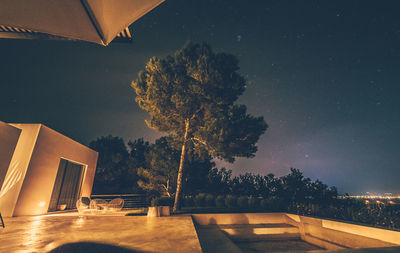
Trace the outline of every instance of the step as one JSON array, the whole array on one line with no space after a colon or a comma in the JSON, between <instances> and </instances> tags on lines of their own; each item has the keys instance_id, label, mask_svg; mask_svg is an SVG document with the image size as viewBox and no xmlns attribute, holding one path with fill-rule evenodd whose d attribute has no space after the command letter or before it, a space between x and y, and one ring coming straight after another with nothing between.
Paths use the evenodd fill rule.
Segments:
<instances>
[{"instance_id":1,"label":"step","mask_svg":"<svg viewBox=\"0 0 400 253\"><path fill-rule=\"evenodd\" d=\"M203 253L225 252L236 253L243 253L227 236L227 235L217 228L206 228L196 227L198 237Z\"/></svg>"},{"instance_id":2,"label":"step","mask_svg":"<svg viewBox=\"0 0 400 253\"><path fill-rule=\"evenodd\" d=\"M235 240L268 240L291 239L296 239L300 238L299 228L289 224L278 223L280 224L245 224L223 225L211 225L201 226L201 228L206 229L218 229L225 233L231 238Z\"/></svg>"}]
</instances>

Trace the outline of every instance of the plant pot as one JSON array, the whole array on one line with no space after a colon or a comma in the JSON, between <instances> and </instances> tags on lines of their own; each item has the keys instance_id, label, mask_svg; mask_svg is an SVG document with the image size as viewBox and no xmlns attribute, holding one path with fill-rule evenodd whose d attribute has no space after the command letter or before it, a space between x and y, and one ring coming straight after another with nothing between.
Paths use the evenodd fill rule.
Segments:
<instances>
[{"instance_id":1,"label":"plant pot","mask_svg":"<svg viewBox=\"0 0 400 253\"><path fill-rule=\"evenodd\" d=\"M161 216L170 216L170 206L160 206L161 212Z\"/></svg>"},{"instance_id":2,"label":"plant pot","mask_svg":"<svg viewBox=\"0 0 400 253\"><path fill-rule=\"evenodd\" d=\"M160 217L161 213L161 208L157 206L153 207L148 207L148 211L147 216L150 217Z\"/></svg>"}]
</instances>

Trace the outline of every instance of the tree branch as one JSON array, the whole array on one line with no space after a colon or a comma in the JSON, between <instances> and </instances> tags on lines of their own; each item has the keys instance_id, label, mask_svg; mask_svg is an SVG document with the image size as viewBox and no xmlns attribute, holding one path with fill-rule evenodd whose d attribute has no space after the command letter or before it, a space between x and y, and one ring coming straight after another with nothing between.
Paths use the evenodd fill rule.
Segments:
<instances>
[{"instance_id":1,"label":"tree branch","mask_svg":"<svg viewBox=\"0 0 400 253\"><path fill-rule=\"evenodd\" d=\"M164 189L166 193L169 198L171 197L171 195L168 190L169 187L164 185L163 183L162 186Z\"/></svg>"},{"instance_id":2,"label":"tree branch","mask_svg":"<svg viewBox=\"0 0 400 253\"><path fill-rule=\"evenodd\" d=\"M208 146L207 142L204 141L198 138L194 137L190 138L190 140L194 140L206 146Z\"/></svg>"},{"instance_id":3,"label":"tree branch","mask_svg":"<svg viewBox=\"0 0 400 253\"><path fill-rule=\"evenodd\" d=\"M198 114L201 110L201 108L200 108L191 116L190 120L192 120L197 116L197 112Z\"/></svg>"}]
</instances>

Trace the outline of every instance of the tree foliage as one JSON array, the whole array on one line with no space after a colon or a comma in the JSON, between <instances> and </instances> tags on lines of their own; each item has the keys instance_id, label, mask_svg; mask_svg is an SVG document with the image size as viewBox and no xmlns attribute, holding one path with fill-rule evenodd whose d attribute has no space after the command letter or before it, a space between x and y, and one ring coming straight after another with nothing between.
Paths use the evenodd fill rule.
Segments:
<instances>
[{"instance_id":1,"label":"tree foliage","mask_svg":"<svg viewBox=\"0 0 400 253\"><path fill-rule=\"evenodd\" d=\"M140 107L148 112L151 118L146 122L150 128L160 131L175 134L181 138L184 134L186 126L185 122L189 121L189 139L198 145L202 143L211 155L232 162L236 156L253 157L257 150L256 143L260 135L265 131L267 127L262 117L254 117L246 113L246 106L234 103L244 91L246 83L244 79L238 72L239 68L237 59L232 55L221 53L214 54L208 44L195 44L187 43L183 49L178 51L172 56L161 59L153 56L147 64L145 70L140 72L137 80L131 83L137 94L136 100Z\"/></svg>"},{"instance_id":2,"label":"tree foliage","mask_svg":"<svg viewBox=\"0 0 400 253\"><path fill-rule=\"evenodd\" d=\"M133 168L137 168L146 167L146 156L149 152L150 150L150 146L149 142L143 140L143 138L140 138L133 141L128 141L128 146L130 150L129 152L131 160L130 159L130 164Z\"/></svg>"},{"instance_id":3,"label":"tree foliage","mask_svg":"<svg viewBox=\"0 0 400 253\"><path fill-rule=\"evenodd\" d=\"M230 187L231 183L232 171L225 168L217 169L219 168L213 168L213 169L209 171L207 188L209 192L217 195L224 195L230 193Z\"/></svg>"},{"instance_id":4,"label":"tree foliage","mask_svg":"<svg viewBox=\"0 0 400 253\"><path fill-rule=\"evenodd\" d=\"M167 137L162 137L149 147L149 151L146 155L146 164L138 169L138 174L141 178L138 182L139 187L140 187L148 192L152 195L165 196L171 197L174 196L175 188L176 186L177 168L179 160L179 154L177 150L172 147Z\"/></svg>"},{"instance_id":5,"label":"tree foliage","mask_svg":"<svg viewBox=\"0 0 400 253\"><path fill-rule=\"evenodd\" d=\"M200 153L196 152L192 149L189 148L189 152L187 154L187 158L185 164L186 169L183 178L184 178L183 182L185 190L185 194L192 195L199 193L204 192L204 188L208 187L208 175L211 169L215 167L215 163L212 161L212 157L205 151Z\"/></svg>"},{"instance_id":6,"label":"tree foliage","mask_svg":"<svg viewBox=\"0 0 400 253\"><path fill-rule=\"evenodd\" d=\"M134 187L137 180L136 171L134 167L130 167L130 160L129 153L122 138L110 136L101 137L96 140L91 142L88 146L99 153L97 166L93 190L94 193L122 193L131 192Z\"/></svg>"},{"instance_id":7,"label":"tree foliage","mask_svg":"<svg viewBox=\"0 0 400 253\"><path fill-rule=\"evenodd\" d=\"M209 180L204 192L220 195L232 194L238 196L242 195L250 197L269 199L276 201L278 200L286 205L295 205L299 203L310 203L327 204L338 195L336 187L329 187L319 180L313 181L309 178L305 177L301 171L292 167L289 174L278 178L273 174L269 174L265 176L251 173L247 173L232 177L232 171L224 168L220 169L215 168L209 171Z\"/></svg>"},{"instance_id":8,"label":"tree foliage","mask_svg":"<svg viewBox=\"0 0 400 253\"><path fill-rule=\"evenodd\" d=\"M146 122L150 128L173 135L181 141L181 156L178 173L176 195L174 209L179 208L179 198L181 190L185 156L188 148L205 149L211 156L233 162L236 157L253 157L257 149L256 144L261 134L265 132L267 125L262 117L254 117L246 113L246 106L235 103L240 95L245 91L246 80L238 72L238 61L233 55L222 53L214 53L209 45L187 43L181 50L162 59L155 57L151 58L143 71L139 73L137 80L132 82L132 86L135 90L137 104L149 113L150 117ZM193 146L187 146L190 141Z\"/></svg>"},{"instance_id":9,"label":"tree foliage","mask_svg":"<svg viewBox=\"0 0 400 253\"><path fill-rule=\"evenodd\" d=\"M294 211L303 209L309 211L308 205L315 204L326 206L330 205L337 196L337 191L336 187L330 187L318 180L313 181L309 178L305 177L300 170L291 168L290 173L279 178L272 174L264 176L258 174L246 173L233 177L231 170L215 168L215 164L207 152L198 152L193 148L189 148L185 162L186 170L183 177L187 196L201 196L207 193L209 197L218 195L247 196L255 200L262 198L264 204L271 206L277 210L285 210ZM177 167L179 163L179 142L170 136L161 138L150 144L141 139L128 142L129 151L126 147L122 138L110 136L105 136L91 142L90 147L99 152L98 166L96 172L93 192L99 194L131 193L146 192L149 198L166 196L170 198L174 196L177 182Z\"/></svg>"},{"instance_id":10,"label":"tree foliage","mask_svg":"<svg viewBox=\"0 0 400 253\"><path fill-rule=\"evenodd\" d=\"M160 197L164 196L171 197L175 196L177 173L177 169L179 162L179 151L176 146L176 142L174 138L170 137L162 137L151 144L147 153L145 153L146 163L138 169L138 174L141 179L138 181L138 185L150 195L149 197ZM194 195L196 193L204 191L204 188L207 187L209 170L215 166L215 163L211 161L211 157L207 154L199 155L193 152L187 154L186 165L187 169L183 180L186 187L186 193Z\"/></svg>"}]
</instances>

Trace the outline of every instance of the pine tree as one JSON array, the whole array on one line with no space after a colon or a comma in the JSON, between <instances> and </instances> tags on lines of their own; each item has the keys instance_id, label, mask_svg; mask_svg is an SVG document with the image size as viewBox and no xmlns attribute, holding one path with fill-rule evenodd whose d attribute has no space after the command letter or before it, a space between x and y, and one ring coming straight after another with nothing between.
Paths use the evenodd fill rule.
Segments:
<instances>
[{"instance_id":1,"label":"pine tree","mask_svg":"<svg viewBox=\"0 0 400 253\"><path fill-rule=\"evenodd\" d=\"M174 211L180 208L180 200L182 189L182 178L187 148L192 148L196 151L206 150L212 157L225 160L233 163L236 157L253 157L257 149L256 144L260 136L267 129L267 125L262 117L254 117L246 113L246 106L235 103L240 95L245 91L246 81L238 72L238 60L232 55L224 53L214 53L208 44L193 44L189 42L174 54L161 59L156 57L151 58L143 71L139 72L138 79L131 83L136 93L136 101L140 107L148 112L151 118L145 122L150 128L173 135L180 141L181 151L177 179L177 186L174 205ZM188 145L189 141L193 145Z\"/></svg>"}]
</instances>

